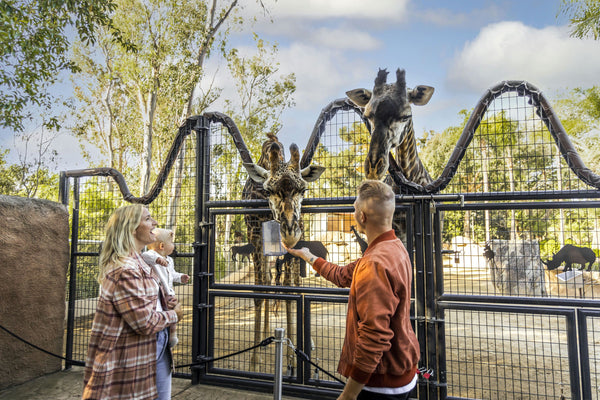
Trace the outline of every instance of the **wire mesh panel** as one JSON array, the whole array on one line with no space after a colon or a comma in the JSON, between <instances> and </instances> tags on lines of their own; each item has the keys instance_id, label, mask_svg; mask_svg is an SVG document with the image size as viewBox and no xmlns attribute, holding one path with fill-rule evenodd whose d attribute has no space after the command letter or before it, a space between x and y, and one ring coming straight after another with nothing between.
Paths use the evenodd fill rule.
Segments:
<instances>
[{"instance_id":1,"label":"wire mesh panel","mask_svg":"<svg viewBox=\"0 0 600 400\"><path fill-rule=\"evenodd\" d=\"M283 295L275 297L264 295L245 295L240 293L222 292L212 292L211 297L212 310L210 315L211 333L210 338L211 357L223 359L212 362L209 372L229 375L273 377L275 359L274 346L259 347L245 352L267 338L274 336L275 328L284 328L286 337L293 343L300 347L302 343L298 343L298 313L301 306L298 296ZM284 377L290 380L297 380L298 368L298 362L294 353L289 347L284 350ZM266 309L273 311L268 320L257 318L257 313Z\"/></svg>"},{"instance_id":2,"label":"wire mesh panel","mask_svg":"<svg viewBox=\"0 0 600 400\"><path fill-rule=\"evenodd\" d=\"M360 116L354 110L338 110L331 114L326 116L327 123L323 124L323 131L320 137L319 145L315 152L312 162L327 168L323 174L311 187L305 198L333 198L355 196L357 187L364 178L363 165L367 153L370 136Z\"/></svg>"},{"instance_id":3,"label":"wire mesh panel","mask_svg":"<svg viewBox=\"0 0 600 400\"><path fill-rule=\"evenodd\" d=\"M464 309L445 309L445 325L448 396L460 398L495 399L566 399L579 398L571 395L579 393L579 381L571 382L571 368L578 368L571 364L569 344L568 327L575 323L572 313L564 311L562 315L554 313L546 315L527 311L509 311L498 308L494 311L488 307L484 310Z\"/></svg>"},{"instance_id":4,"label":"wire mesh panel","mask_svg":"<svg viewBox=\"0 0 600 400\"><path fill-rule=\"evenodd\" d=\"M340 380L345 381L344 377L337 373L337 367L342 347L346 324L347 298L339 297L324 298L306 296L305 301L305 307L310 318L307 322L310 327L309 336L304 340L307 344L304 351L309 355L311 360L320 367ZM322 385L325 383L333 383L340 386L335 379L319 370L318 368L307 365L308 370L309 382L316 385Z\"/></svg>"},{"instance_id":5,"label":"wire mesh panel","mask_svg":"<svg viewBox=\"0 0 600 400\"><path fill-rule=\"evenodd\" d=\"M545 209L537 203L512 207L495 204L494 209L486 209L484 203L464 210L444 210L444 244L445 250L443 260L444 292L456 294L549 297L565 297L598 299L600 278L595 252L600 249L599 208L586 208L586 202L577 203L578 208L556 208L559 203ZM562 243L567 243L564 251Z\"/></svg>"},{"instance_id":6,"label":"wire mesh panel","mask_svg":"<svg viewBox=\"0 0 600 400\"><path fill-rule=\"evenodd\" d=\"M586 342L587 346L581 346L583 371L587 371L589 375L583 375L583 381L584 383L583 388L582 397L592 400L600 399L600 371L599 367L600 357L600 313L597 311L584 311L579 314L580 321L585 327Z\"/></svg>"},{"instance_id":7,"label":"wire mesh panel","mask_svg":"<svg viewBox=\"0 0 600 400\"><path fill-rule=\"evenodd\" d=\"M465 150L455 175L442 193L502 193L581 190L592 188L581 180L567 164L563 154L559 150L556 140L538 114L538 108L530 101L530 97L516 91L509 91L491 100L485 113L481 117L480 122Z\"/></svg>"},{"instance_id":8,"label":"wire mesh panel","mask_svg":"<svg viewBox=\"0 0 600 400\"><path fill-rule=\"evenodd\" d=\"M253 255L254 247L249 241L246 235L247 227L242 214L228 214L224 210L225 214L215 215L214 280L215 285L256 285ZM304 239L299 243L303 247L308 247L314 254L339 265L345 265L360 257L361 251L356 235L363 236L352 232L353 220L353 214L345 211L349 208L331 207L332 212L311 212L310 208L305 209L302 215L304 230ZM270 275L270 284L274 286L329 288L335 287L323 278L316 275L310 266L300 259L286 255L280 256L265 256ZM226 241L229 237L234 237L234 242ZM228 234L227 230L235 232Z\"/></svg>"}]
</instances>

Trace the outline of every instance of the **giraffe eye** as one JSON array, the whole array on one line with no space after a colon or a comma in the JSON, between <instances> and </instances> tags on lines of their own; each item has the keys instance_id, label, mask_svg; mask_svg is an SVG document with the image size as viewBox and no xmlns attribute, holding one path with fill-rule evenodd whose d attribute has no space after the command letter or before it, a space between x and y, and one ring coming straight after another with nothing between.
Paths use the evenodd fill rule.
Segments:
<instances>
[{"instance_id":1,"label":"giraffe eye","mask_svg":"<svg viewBox=\"0 0 600 400\"><path fill-rule=\"evenodd\" d=\"M400 122L405 122L409 120L411 117L412 119L412 115L404 115L406 116L401 116L400 118Z\"/></svg>"}]
</instances>

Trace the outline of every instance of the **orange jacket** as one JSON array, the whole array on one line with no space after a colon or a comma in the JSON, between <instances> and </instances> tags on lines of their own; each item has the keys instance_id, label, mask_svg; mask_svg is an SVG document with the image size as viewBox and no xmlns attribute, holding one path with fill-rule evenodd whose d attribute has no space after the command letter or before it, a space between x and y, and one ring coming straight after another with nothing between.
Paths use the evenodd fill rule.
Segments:
<instances>
[{"instance_id":1,"label":"orange jacket","mask_svg":"<svg viewBox=\"0 0 600 400\"><path fill-rule=\"evenodd\" d=\"M400 387L410 383L416 374L420 351L418 341L411 325L410 318L412 267L408 254L401 241L395 237L394 231L390 230L376 238L368 247L362 258L345 266L338 266L318 257L312 266L320 275L340 287L350 287L345 338L338 367L338 372L370 387Z\"/></svg>"}]
</instances>

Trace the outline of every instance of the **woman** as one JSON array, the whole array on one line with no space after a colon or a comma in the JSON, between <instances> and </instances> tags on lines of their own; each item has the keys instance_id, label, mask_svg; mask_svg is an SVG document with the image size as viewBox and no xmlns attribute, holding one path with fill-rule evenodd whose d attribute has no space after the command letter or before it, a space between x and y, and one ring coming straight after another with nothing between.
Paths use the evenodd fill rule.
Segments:
<instances>
[{"instance_id":1,"label":"woman","mask_svg":"<svg viewBox=\"0 0 600 400\"><path fill-rule=\"evenodd\" d=\"M152 230L158 225L143 205L129 205L117 209L110 218L106 226L106 236L100 255L100 270L98 280L101 286L98 304L92 327L85 369L83 399L134 399L139 400L170 399L171 385L171 356L168 347L168 328L182 317L181 307L176 301L166 304L158 279L150 267L143 262L140 253L146 245L156 240Z\"/></svg>"}]
</instances>

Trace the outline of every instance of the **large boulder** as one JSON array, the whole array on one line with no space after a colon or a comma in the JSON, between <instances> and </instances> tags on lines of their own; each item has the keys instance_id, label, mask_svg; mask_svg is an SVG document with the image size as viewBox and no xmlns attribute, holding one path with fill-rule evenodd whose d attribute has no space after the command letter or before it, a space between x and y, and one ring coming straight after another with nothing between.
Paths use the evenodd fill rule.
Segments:
<instances>
[{"instance_id":1,"label":"large boulder","mask_svg":"<svg viewBox=\"0 0 600 400\"><path fill-rule=\"evenodd\" d=\"M545 281L544 267L540 260L539 242L535 240L527 240L511 241L495 239L487 243L493 253L487 258L487 263L494 287L502 295L535 296L547 296Z\"/></svg>"},{"instance_id":2,"label":"large boulder","mask_svg":"<svg viewBox=\"0 0 600 400\"><path fill-rule=\"evenodd\" d=\"M5 227L0 237L0 291L2 298L0 305L1 325L20 337L54 354L62 355L63 349L66 277L69 260L69 232L68 213L65 206L51 201L0 195L0 219ZM2 330L0 336L0 389L19 384L40 376L60 370L63 361L38 350L18 340Z\"/></svg>"}]
</instances>

